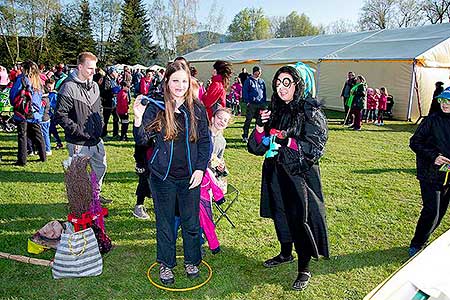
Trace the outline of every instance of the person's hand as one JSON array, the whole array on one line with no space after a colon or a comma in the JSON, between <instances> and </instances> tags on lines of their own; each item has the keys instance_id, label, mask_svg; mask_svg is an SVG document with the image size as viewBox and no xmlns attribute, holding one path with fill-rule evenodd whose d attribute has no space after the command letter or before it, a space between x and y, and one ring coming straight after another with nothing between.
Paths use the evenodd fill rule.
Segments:
<instances>
[{"instance_id":1,"label":"person's hand","mask_svg":"<svg viewBox=\"0 0 450 300\"><path fill-rule=\"evenodd\" d=\"M199 170L195 170L190 179L190 184L189 189L192 189L196 187L201 183L203 176L203 171Z\"/></svg>"},{"instance_id":2,"label":"person's hand","mask_svg":"<svg viewBox=\"0 0 450 300\"><path fill-rule=\"evenodd\" d=\"M137 96L133 105L134 119L134 126L136 127L140 127L142 122L142 117L145 111L146 107L147 106L142 105L141 101L142 95L138 95L140 96Z\"/></svg>"},{"instance_id":3,"label":"person's hand","mask_svg":"<svg viewBox=\"0 0 450 300\"><path fill-rule=\"evenodd\" d=\"M256 128L258 132L263 132L264 130L264 124L269 120L271 113L272 112L266 109L261 111L260 111L257 117L256 122Z\"/></svg>"},{"instance_id":4,"label":"person's hand","mask_svg":"<svg viewBox=\"0 0 450 300\"><path fill-rule=\"evenodd\" d=\"M225 169L225 164L224 162L220 162L218 166L216 168L218 171L223 172Z\"/></svg>"},{"instance_id":5,"label":"person's hand","mask_svg":"<svg viewBox=\"0 0 450 300\"><path fill-rule=\"evenodd\" d=\"M442 155L439 155L435 160L434 164L437 165L450 164L450 159Z\"/></svg>"}]
</instances>

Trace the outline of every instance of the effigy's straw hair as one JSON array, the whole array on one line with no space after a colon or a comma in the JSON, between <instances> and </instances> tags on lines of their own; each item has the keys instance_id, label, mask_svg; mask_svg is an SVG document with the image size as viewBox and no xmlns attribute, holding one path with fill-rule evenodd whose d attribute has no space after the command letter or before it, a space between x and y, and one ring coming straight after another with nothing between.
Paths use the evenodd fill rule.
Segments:
<instances>
[{"instance_id":1,"label":"effigy's straw hair","mask_svg":"<svg viewBox=\"0 0 450 300\"><path fill-rule=\"evenodd\" d=\"M85 213L89 211L92 198L92 192L91 179L87 169L89 158L85 156L74 156L69 167L67 169L65 173L64 178L69 206L70 212L75 215L76 218L81 218L83 213Z\"/></svg>"}]
</instances>

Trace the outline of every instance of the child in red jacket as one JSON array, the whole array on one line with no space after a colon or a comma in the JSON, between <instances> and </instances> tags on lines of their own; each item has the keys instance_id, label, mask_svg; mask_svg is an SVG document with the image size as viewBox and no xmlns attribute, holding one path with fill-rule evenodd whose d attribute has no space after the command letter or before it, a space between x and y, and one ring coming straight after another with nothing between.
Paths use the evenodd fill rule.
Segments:
<instances>
[{"instance_id":1,"label":"child in red jacket","mask_svg":"<svg viewBox=\"0 0 450 300\"><path fill-rule=\"evenodd\" d=\"M120 119L121 123L121 132L120 141L128 141L128 137L127 136L129 121L129 117L128 113L130 100L129 95L129 88L130 88L129 84L125 81L121 81L121 85L122 89L120 91L117 96L117 104L116 111Z\"/></svg>"}]
</instances>

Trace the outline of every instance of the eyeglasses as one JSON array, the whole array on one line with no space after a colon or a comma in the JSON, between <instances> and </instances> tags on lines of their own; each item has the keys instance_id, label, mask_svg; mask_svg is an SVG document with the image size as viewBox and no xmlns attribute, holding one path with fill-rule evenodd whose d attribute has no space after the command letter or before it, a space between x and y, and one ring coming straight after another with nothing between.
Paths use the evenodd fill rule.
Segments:
<instances>
[{"instance_id":1,"label":"eyeglasses","mask_svg":"<svg viewBox=\"0 0 450 300\"><path fill-rule=\"evenodd\" d=\"M450 104L450 99L444 98L438 98L437 100L439 104Z\"/></svg>"},{"instance_id":2,"label":"eyeglasses","mask_svg":"<svg viewBox=\"0 0 450 300\"><path fill-rule=\"evenodd\" d=\"M292 84L295 84L295 82L289 78L288 79L287 77L282 80L278 79L276 79L275 84L275 86L278 88L282 83L284 87L289 88L290 88Z\"/></svg>"}]
</instances>

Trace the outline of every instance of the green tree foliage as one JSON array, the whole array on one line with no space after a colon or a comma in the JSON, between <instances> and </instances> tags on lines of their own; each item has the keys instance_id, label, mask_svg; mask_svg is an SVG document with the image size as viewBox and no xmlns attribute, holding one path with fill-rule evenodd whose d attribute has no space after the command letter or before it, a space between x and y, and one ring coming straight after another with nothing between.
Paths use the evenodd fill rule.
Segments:
<instances>
[{"instance_id":1,"label":"green tree foliage","mask_svg":"<svg viewBox=\"0 0 450 300\"><path fill-rule=\"evenodd\" d=\"M147 17L147 12L141 0L125 0L123 5L121 14L122 22L119 32L116 51L116 58L118 63L133 64L142 63L140 64L145 64L150 60L156 56L156 49L152 41L152 35L149 26L149 20Z\"/></svg>"},{"instance_id":2,"label":"green tree foliage","mask_svg":"<svg viewBox=\"0 0 450 300\"><path fill-rule=\"evenodd\" d=\"M310 20L308 16L306 16L303 12L300 16L296 11L292 11L284 20L280 22L278 29L275 34L277 38L295 37L300 36L304 36L317 35L321 33L321 29L313 25Z\"/></svg>"},{"instance_id":3,"label":"green tree foliage","mask_svg":"<svg viewBox=\"0 0 450 300\"><path fill-rule=\"evenodd\" d=\"M58 14L53 18L47 38L45 57L47 63L54 64L62 62L70 64L76 64L76 60L79 53L85 51L96 53L95 48L95 40L93 39L91 27L90 28L91 19L88 1L84 0L79 4L81 5L71 4L67 5L62 12Z\"/></svg>"},{"instance_id":4,"label":"green tree foliage","mask_svg":"<svg viewBox=\"0 0 450 300\"><path fill-rule=\"evenodd\" d=\"M266 39L271 37L270 30L270 22L263 12L262 8L244 8L234 17L228 29L228 32L232 41L246 41L251 40Z\"/></svg>"},{"instance_id":5,"label":"green tree foliage","mask_svg":"<svg viewBox=\"0 0 450 300\"><path fill-rule=\"evenodd\" d=\"M76 22L75 26L74 26L77 32L77 36L78 44L77 52L80 53L86 51L95 53L95 39L94 41L91 25L92 19L91 21L91 16L89 4L89 0L82 0L80 4L80 8L79 15Z\"/></svg>"}]
</instances>

